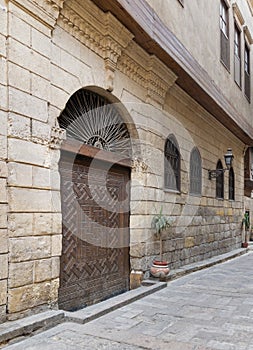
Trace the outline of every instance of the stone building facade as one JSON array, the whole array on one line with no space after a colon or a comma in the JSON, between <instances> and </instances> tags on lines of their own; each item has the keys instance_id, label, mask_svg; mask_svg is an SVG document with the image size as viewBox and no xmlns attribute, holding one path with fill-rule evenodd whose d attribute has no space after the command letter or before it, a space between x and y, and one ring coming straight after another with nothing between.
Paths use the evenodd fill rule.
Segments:
<instances>
[{"instance_id":1,"label":"stone building facade","mask_svg":"<svg viewBox=\"0 0 253 350\"><path fill-rule=\"evenodd\" d=\"M130 2L123 0L113 1L93 0L0 0L0 239L0 321L10 320L49 308L74 309L103 299L129 288L130 273L139 272L148 277L150 264L159 251L159 242L150 226L153 215L161 209L173 219L173 225L164 237L163 254L173 268L221 254L241 246L242 240L241 222L245 208L244 185L244 156L253 139L252 101L250 68L253 28L252 22L253 4L251 0L221 0L199 2L135 0ZM226 171L216 179L209 180L208 170L226 166L223 157L229 147L233 150L233 170ZM238 72L234 40L235 33L239 33L240 82L234 72ZM224 42L223 20L230 29ZM227 46L226 57L221 51L221 42Z\"/></svg>"}]
</instances>

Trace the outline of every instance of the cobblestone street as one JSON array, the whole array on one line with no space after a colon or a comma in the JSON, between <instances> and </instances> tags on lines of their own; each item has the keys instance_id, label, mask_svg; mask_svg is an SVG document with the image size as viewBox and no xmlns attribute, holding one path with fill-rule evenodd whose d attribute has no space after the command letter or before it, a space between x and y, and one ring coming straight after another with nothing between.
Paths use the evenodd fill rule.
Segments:
<instances>
[{"instance_id":1,"label":"cobblestone street","mask_svg":"<svg viewBox=\"0 0 253 350\"><path fill-rule=\"evenodd\" d=\"M168 283L168 287L99 318L84 325L67 322L23 341L6 347L10 350L28 350L33 349L54 350L98 349L123 350L143 349L180 350L253 350L253 252L244 255L224 263L191 274Z\"/></svg>"}]
</instances>

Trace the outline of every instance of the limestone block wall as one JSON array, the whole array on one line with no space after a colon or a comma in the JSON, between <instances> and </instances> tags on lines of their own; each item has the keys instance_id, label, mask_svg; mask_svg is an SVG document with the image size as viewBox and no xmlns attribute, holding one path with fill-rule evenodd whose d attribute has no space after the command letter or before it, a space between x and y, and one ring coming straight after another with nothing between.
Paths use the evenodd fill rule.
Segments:
<instances>
[{"instance_id":1,"label":"limestone block wall","mask_svg":"<svg viewBox=\"0 0 253 350\"><path fill-rule=\"evenodd\" d=\"M7 54L7 49L5 44L7 33L7 11L5 1L1 0L0 3L1 10L0 33L0 109L0 124L1 122L0 131L0 323L6 319L7 288L8 268L8 248L7 225L7 213L8 209L6 185L7 181L7 167L6 163L7 155L7 100L7 60L6 62Z\"/></svg>"},{"instance_id":2,"label":"limestone block wall","mask_svg":"<svg viewBox=\"0 0 253 350\"><path fill-rule=\"evenodd\" d=\"M130 226L130 252L131 268L147 272L154 255L158 255L159 243L150 227L153 214L163 206L164 213L173 217L175 223L164 240L164 257L170 261L171 267L175 267L225 252L239 246L241 241L240 224L243 205L243 145L198 105L174 85L177 77L162 64L156 57L148 55L133 42L131 33L109 14L104 14L88 1L86 8L80 7L79 1L66 2L63 8L57 5L64 2L39 0L35 2L17 0L10 2L0 21L0 69L7 73L0 76L1 116L0 142L0 262L3 267L0 271L0 320L4 320L7 312L9 320L52 307L57 307L62 231L60 180L58 168L62 135L58 127L57 119L72 94L83 87L91 87L111 94L111 99L121 101L127 113L124 117L133 123L136 133L133 142L139 145L138 152L134 152L131 181ZM235 156L236 200L232 202L227 201L227 174L225 185L225 201L218 201L215 197L215 182L207 179L207 169L214 169L218 159L222 158L228 147L232 147ZM181 194L165 191L163 181L164 141L171 132L176 136L182 157L181 182ZM189 161L190 151L193 146L197 146L202 156L203 168L203 190L201 198L189 196ZM0 0L1 6L6 7L5 1Z\"/></svg>"},{"instance_id":3,"label":"limestone block wall","mask_svg":"<svg viewBox=\"0 0 253 350\"><path fill-rule=\"evenodd\" d=\"M136 123L141 141L144 146L142 151L143 163L132 170L131 213L130 223L131 229L131 265L133 269L147 271L154 257L159 255L159 242L151 228L152 215L159 211L162 206L164 214L170 216L173 220L173 226L164 234L163 251L163 257L169 261L171 268L176 268L186 264L202 260L231 250L240 247L242 238L241 224L244 200L243 195L244 182L243 175L243 159L244 145L203 109L177 87L173 86L167 94L165 107L163 111L136 101L136 97L131 97L129 92L123 99L133 101L129 106ZM173 132L179 144L181 156L181 193L164 190L164 145L166 137ZM233 149L234 157L235 187L235 201L228 200L228 172L225 172L224 193L224 200L216 199L216 180L208 180L208 169L215 169L218 159L221 159L224 167L224 155L229 147ZM193 147L198 147L202 160L202 196L198 197L189 194L189 185L190 153Z\"/></svg>"},{"instance_id":4,"label":"limestone block wall","mask_svg":"<svg viewBox=\"0 0 253 350\"><path fill-rule=\"evenodd\" d=\"M8 250L8 288L8 302L7 307L8 319L14 319L48 307L55 307L57 302L59 281L59 257L61 253L61 234L60 181L58 170L58 163L60 152L57 148L57 132L50 123L48 106L50 101L51 30L46 15L43 22L37 20L36 16L32 17L27 9L10 2L8 6L8 59L7 64L8 84L8 116L6 120L8 157L8 180L7 184L8 202L8 235L9 239ZM1 196L0 203L4 202ZM1 279L7 276L1 275Z\"/></svg>"}]
</instances>

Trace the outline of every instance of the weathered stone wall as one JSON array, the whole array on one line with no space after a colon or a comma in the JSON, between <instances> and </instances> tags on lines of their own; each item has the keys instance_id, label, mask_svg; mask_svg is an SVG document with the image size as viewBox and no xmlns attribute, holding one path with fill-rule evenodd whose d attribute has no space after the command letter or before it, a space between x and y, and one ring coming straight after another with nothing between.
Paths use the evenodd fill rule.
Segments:
<instances>
[{"instance_id":1,"label":"weathered stone wall","mask_svg":"<svg viewBox=\"0 0 253 350\"><path fill-rule=\"evenodd\" d=\"M0 0L1 11L0 30L0 106L0 124L1 122L0 131L0 322L6 319L7 286L8 270L8 247L7 224L7 212L8 210L6 185L7 181L7 167L6 163L7 155L7 110L8 106L7 89L7 64L6 60L7 56L7 48L5 44L7 33L7 11L4 0Z\"/></svg>"},{"instance_id":2,"label":"weathered stone wall","mask_svg":"<svg viewBox=\"0 0 253 350\"><path fill-rule=\"evenodd\" d=\"M142 153L143 161L146 165L146 170L133 173L136 183L132 188L131 219L131 257L132 267L136 270L147 270L155 256L159 256L159 241L150 228L152 217L162 207L165 215L171 216L174 222L172 227L164 234L163 251L163 257L169 261L171 268L174 268L224 253L241 246L242 234L241 225L243 209L243 190L244 186L243 167L243 159L244 145L194 101L177 87L173 85L167 96L164 111L160 111L152 107L141 107L141 101L131 104L132 113L139 128L138 131L145 148ZM164 190L164 145L166 137L171 133L175 135L179 145L181 156L181 193ZM228 200L228 172L225 172L224 195L224 200L216 199L216 180L208 180L208 169L215 169L219 158L224 163L223 157L229 147L233 148L235 178L236 188L234 201ZM198 147L202 158L202 197L189 195L189 165L190 153L193 147ZM131 99L129 92L127 98Z\"/></svg>"},{"instance_id":3,"label":"weathered stone wall","mask_svg":"<svg viewBox=\"0 0 253 350\"><path fill-rule=\"evenodd\" d=\"M87 87L110 96L112 101L122 101L122 116L127 122L134 124L135 133L131 133L133 144L138 143L141 151L134 148L131 191L130 246L131 268L147 271L154 256L158 254L159 244L150 227L152 215L163 206L164 213L172 216L175 222L164 242L164 255L174 267L224 252L239 246L241 241L240 225L243 203L243 145L231 134L178 88L175 83L177 77L155 57L149 55L137 46L131 33L109 14L102 13L95 5L87 1L87 7L80 7L79 1L67 2L61 10L61 1L49 1L39 0L35 2L8 1L8 12L4 12L3 18L8 18L9 28L6 21L0 22L0 66L6 74L0 76L1 111L0 146L0 262L3 267L0 271L0 321L5 318L8 279L8 300L7 307L8 319L12 319L50 307L55 307L57 303L59 280L59 258L61 254L61 216L60 179L58 169L60 154L59 146L62 136L57 119L72 94L81 88ZM236 200L232 202L227 201L227 173L225 177L225 201L215 200L215 181L208 181L207 169L215 168L217 160L222 158L228 147L232 147L235 156ZM182 194L164 191L163 156L165 138L173 132L178 141L182 157ZM192 146L197 146L202 156L203 168L203 194L202 198L189 196L189 157Z\"/></svg>"},{"instance_id":4,"label":"weathered stone wall","mask_svg":"<svg viewBox=\"0 0 253 350\"><path fill-rule=\"evenodd\" d=\"M7 71L9 88L8 93L8 125L7 129L8 143L8 202L9 206L8 215L8 235L9 239L8 250L8 303L7 308L9 320L21 315L26 315L42 308L55 306L57 302L59 279L59 257L61 253L61 216L59 200L60 181L58 171L59 150L55 149L56 145L52 139L53 133L49 118L50 87L51 47L51 30L46 15L43 23L30 15L28 10L9 2L8 51Z\"/></svg>"}]
</instances>

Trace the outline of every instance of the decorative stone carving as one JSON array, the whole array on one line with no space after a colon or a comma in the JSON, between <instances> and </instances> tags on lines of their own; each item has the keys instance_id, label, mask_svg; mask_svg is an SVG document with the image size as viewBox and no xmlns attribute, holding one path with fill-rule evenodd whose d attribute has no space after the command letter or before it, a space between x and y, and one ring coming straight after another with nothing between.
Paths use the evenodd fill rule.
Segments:
<instances>
[{"instance_id":1,"label":"decorative stone carving","mask_svg":"<svg viewBox=\"0 0 253 350\"><path fill-rule=\"evenodd\" d=\"M44 24L52 28L54 28L61 9L63 8L64 2L66 0L34 0L33 2L29 1L19 0L15 0L14 3L23 9L23 10L37 19L41 22L44 22ZM13 0L8 0L11 1Z\"/></svg>"},{"instance_id":2,"label":"decorative stone carving","mask_svg":"<svg viewBox=\"0 0 253 350\"><path fill-rule=\"evenodd\" d=\"M59 149L62 143L66 138L66 130L63 129L58 127L52 127L51 132L50 148L55 149Z\"/></svg>"},{"instance_id":3,"label":"decorative stone carving","mask_svg":"<svg viewBox=\"0 0 253 350\"><path fill-rule=\"evenodd\" d=\"M142 173L146 171L147 171L148 167L148 166L144 161L139 158L134 158L132 161L131 168L132 166L132 171L135 172Z\"/></svg>"},{"instance_id":4,"label":"decorative stone carving","mask_svg":"<svg viewBox=\"0 0 253 350\"><path fill-rule=\"evenodd\" d=\"M59 24L69 32L86 46L104 59L105 73L105 88L111 92L113 89L114 73L118 59L121 55L123 50L127 47L133 36L111 13L105 13L96 7L92 2L88 1L85 6L77 1L70 1L62 10L59 19Z\"/></svg>"},{"instance_id":5,"label":"decorative stone carving","mask_svg":"<svg viewBox=\"0 0 253 350\"><path fill-rule=\"evenodd\" d=\"M144 67L147 67L149 58L149 55L143 50L135 43L132 41L119 59L117 65L117 69L141 86L145 88L147 87L147 83L146 79L147 71Z\"/></svg>"},{"instance_id":6,"label":"decorative stone carving","mask_svg":"<svg viewBox=\"0 0 253 350\"><path fill-rule=\"evenodd\" d=\"M160 105L163 105L166 94L169 88L176 82L177 76L164 65L156 56L152 55L149 60L148 72L147 79L147 91L146 102L150 103L150 99L156 102Z\"/></svg>"},{"instance_id":7,"label":"decorative stone carving","mask_svg":"<svg viewBox=\"0 0 253 350\"><path fill-rule=\"evenodd\" d=\"M163 105L166 93L171 86L173 85L177 78L177 76L164 65L157 57L153 55L149 55L140 48L136 43L132 42L127 49L119 59L117 66L118 69L124 74L146 89L146 102L150 103L151 101L155 101L158 105L162 106Z\"/></svg>"}]
</instances>

